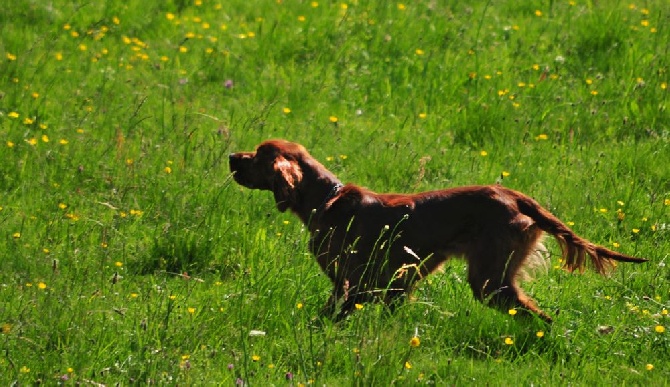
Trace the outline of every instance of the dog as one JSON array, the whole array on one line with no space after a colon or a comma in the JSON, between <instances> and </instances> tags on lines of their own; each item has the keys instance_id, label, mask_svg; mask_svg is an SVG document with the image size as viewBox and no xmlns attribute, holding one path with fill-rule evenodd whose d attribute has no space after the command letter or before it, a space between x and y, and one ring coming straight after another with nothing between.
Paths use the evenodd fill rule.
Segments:
<instances>
[{"instance_id":1,"label":"dog","mask_svg":"<svg viewBox=\"0 0 670 387\"><path fill-rule=\"evenodd\" d=\"M343 184L301 145L280 139L262 142L255 151L229 154L229 165L235 181L246 188L272 191L279 211L289 210L296 214L309 230L311 236L309 246L322 270L332 282L333 290L321 313L338 321L350 314L358 304L377 300L387 304L392 311L411 292L417 281L434 272L450 257L462 257L467 261L467 279L476 300L505 311L513 308L537 316L548 323L553 321L519 286L520 273L541 246L542 237L545 232L554 236L560 246L565 269L583 271L589 257L593 268L603 275L615 266L615 261L642 263L648 260L622 254L592 243L578 236L556 217L530 197L499 185L468 186L410 194L380 194L352 184Z\"/></svg>"}]
</instances>

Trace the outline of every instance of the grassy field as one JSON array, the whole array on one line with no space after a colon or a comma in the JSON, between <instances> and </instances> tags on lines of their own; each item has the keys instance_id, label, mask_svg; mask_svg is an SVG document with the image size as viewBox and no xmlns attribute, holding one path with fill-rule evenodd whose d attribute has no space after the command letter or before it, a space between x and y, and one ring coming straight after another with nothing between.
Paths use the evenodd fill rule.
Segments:
<instances>
[{"instance_id":1,"label":"grassy field","mask_svg":"<svg viewBox=\"0 0 670 387\"><path fill-rule=\"evenodd\" d=\"M18 0L0 14L0 385L67 384L376 385L452 384L501 385L667 385L670 378L670 100L670 11L666 0L628 1L416 1L412 2L267 0L69 1ZM313 322L331 286L308 252L306 231L294 216L276 212L271 193L242 189L231 180L226 156L276 136L300 142L341 178L380 191L404 192L498 182L531 195L589 240L629 254L651 259L646 265L621 264L610 277L563 272L555 243L547 271L524 286L556 320L551 327L486 308L475 301L465 280L465 265L455 260L419 286L414 299L390 316L378 305L366 305L344 323Z\"/></svg>"}]
</instances>

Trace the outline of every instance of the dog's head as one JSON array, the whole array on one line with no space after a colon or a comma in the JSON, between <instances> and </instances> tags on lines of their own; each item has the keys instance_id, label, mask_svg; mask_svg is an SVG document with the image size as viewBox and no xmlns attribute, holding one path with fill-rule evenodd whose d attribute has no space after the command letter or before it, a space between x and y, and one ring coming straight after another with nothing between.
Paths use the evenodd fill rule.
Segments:
<instances>
[{"instance_id":1,"label":"dog's head","mask_svg":"<svg viewBox=\"0 0 670 387\"><path fill-rule=\"evenodd\" d=\"M298 200L297 188L303 177L303 173L299 163L301 159L308 155L307 151L301 145L282 140L270 140L260 143L255 152L242 152L229 154L229 165L235 181L242 186L253 189L268 190L273 192L276 203L278 209L283 212Z\"/></svg>"}]
</instances>

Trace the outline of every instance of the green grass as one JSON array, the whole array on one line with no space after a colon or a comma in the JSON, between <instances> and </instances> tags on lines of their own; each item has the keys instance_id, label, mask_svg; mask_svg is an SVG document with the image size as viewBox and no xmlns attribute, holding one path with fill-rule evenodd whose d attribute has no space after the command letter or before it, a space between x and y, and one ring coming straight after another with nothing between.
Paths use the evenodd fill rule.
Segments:
<instances>
[{"instance_id":1,"label":"green grass","mask_svg":"<svg viewBox=\"0 0 670 387\"><path fill-rule=\"evenodd\" d=\"M0 24L0 384L95 383L364 385L415 384L604 384L667 385L670 378L670 270L670 117L668 106L670 14L665 1L627 2L553 1L419 1L406 3L365 1L161 1L89 2L21 0L3 8ZM329 293L329 284L308 252L306 232L293 215L277 213L270 193L241 189L230 180L226 154L247 149L272 136L300 142L342 178L377 190L402 192L497 182L528 193L591 241L651 260L643 265L622 264L610 278L560 271L556 246L552 244L550 270L525 286L543 308L556 317L552 328L497 312L475 302L465 281L465 267L457 260L421 284L415 299L390 316L378 305L367 305L342 324L312 322ZM408 345L415 334L421 339L418 348Z\"/></svg>"}]
</instances>

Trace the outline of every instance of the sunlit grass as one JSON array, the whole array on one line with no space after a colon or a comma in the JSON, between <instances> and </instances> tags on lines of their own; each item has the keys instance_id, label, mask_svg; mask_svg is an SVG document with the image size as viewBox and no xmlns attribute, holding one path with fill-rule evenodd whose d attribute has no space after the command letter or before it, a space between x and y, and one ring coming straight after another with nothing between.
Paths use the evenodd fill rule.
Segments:
<instances>
[{"instance_id":1,"label":"sunlit grass","mask_svg":"<svg viewBox=\"0 0 670 387\"><path fill-rule=\"evenodd\" d=\"M302 1L221 2L197 0L168 2L18 2L0 12L0 339L0 380L6 384L93 383L363 385L416 384L664 384L670 377L668 343L670 220L670 122L668 112L667 5L663 2L603 4L583 1L533 2L438 2ZM530 194L587 239L652 261L642 266L621 264L611 278L563 273L554 244L548 271L525 287L556 320L552 327L482 307L471 297L462 263L454 262L422 283L413 300L390 317L381 306L364 304L348 321L338 325L315 319L330 289L307 249L308 235L295 217L275 211L271 194L241 189L230 180L226 155L274 136L300 142L340 177L380 191L412 191L497 182Z\"/></svg>"}]
</instances>

